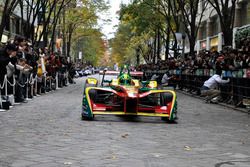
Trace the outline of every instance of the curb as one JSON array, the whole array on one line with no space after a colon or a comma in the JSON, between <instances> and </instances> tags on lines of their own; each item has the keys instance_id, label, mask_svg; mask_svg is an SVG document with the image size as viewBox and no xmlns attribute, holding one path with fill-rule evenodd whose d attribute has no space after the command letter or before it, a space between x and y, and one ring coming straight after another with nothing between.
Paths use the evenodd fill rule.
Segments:
<instances>
[{"instance_id":1,"label":"curb","mask_svg":"<svg viewBox=\"0 0 250 167\"><path fill-rule=\"evenodd\" d=\"M223 106L231 109L239 111L245 113L250 114L250 110L245 108L239 108L232 105L231 105L224 103L217 103L217 105ZM200 96L189 93L182 90L177 90L175 91L192 97L202 100L202 98Z\"/></svg>"}]
</instances>

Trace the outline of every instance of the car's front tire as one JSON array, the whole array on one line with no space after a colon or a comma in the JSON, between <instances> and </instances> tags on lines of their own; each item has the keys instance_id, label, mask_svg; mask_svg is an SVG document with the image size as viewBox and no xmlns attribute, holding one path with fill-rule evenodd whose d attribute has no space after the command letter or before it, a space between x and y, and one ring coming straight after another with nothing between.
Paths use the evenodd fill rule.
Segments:
<instances>
[{"instance_id":1,"label":"car's front tire","mask_svg":"<svg viewBox=\"0 0 250 167\"><path fill-rule=\"evenodd\" d=\"M90 117L83 114L81 114L81 119L83 120L92 121L94 118L94 114L93 117Z\"/></svg>"}]
</instances>

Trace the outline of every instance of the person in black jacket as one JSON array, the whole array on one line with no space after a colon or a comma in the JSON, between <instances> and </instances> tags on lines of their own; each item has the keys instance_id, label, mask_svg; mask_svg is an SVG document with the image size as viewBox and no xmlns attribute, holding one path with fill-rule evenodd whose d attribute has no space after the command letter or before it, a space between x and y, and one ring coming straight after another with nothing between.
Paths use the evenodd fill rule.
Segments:
<instances>
[{"instance_id":1,"label":"person in black jacket","mask_svg":"<svg viewBox=\"0 0 250 167\"><path fill-rule=\"evenodd\" d=\"M4 79L4 77L7 73L7 69L6 67L12 60L16 55L18 49L16 45L14 44L7 44L5 48L0 49L0 83L2 86Z\"/></svg>"}]
</instances>

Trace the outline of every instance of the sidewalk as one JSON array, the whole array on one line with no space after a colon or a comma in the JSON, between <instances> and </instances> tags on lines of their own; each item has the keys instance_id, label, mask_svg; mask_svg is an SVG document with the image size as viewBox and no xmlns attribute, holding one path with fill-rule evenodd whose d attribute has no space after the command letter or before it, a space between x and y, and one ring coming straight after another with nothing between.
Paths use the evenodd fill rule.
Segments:
<instances>
[{"instance_id":1,"label":"sidewalk","mask_svg":"<svg viewBox=\"0 0 250 167\"><path fill-rule=\"evenodd\" d=\"M236 106L221 102L215 104L230 108L234 110L235 110L246 113L250 114L250 109L245 108L237 107ZM181 90L177 89L176 92L183 93L183 94L191 96L195 98L203 100L203 98L198 95L191 93L188 92L184 90Z\"/></svg>"}]
</instances>

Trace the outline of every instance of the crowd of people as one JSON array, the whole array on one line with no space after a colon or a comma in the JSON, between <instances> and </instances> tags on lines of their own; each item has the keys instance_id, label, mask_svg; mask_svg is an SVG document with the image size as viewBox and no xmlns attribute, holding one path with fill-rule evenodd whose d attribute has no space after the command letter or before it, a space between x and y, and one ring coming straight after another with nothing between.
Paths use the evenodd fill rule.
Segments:
<instances>
[{"instance_id":1,"label":"crowd of people","mask_svg":"<svg viewBox=\"0 0 250 167\"><path fill-rule=\"evenodd\" d=\"M203 51L198 54L191 57L185 56L185 58L179 57L178 58L172 57L168 58L167 60L161 61L156 64L150 63L152 64L143 64L138 67L138 70L144 70L144 71L149 69L154 70L161 70L170 69L168 70L177 69L189 69L189 72L192 73L197 69L215 69L220 68L223 70L233 70L249 68L250 66L250 56L249 51L245 51L227 48L225 48L222 52L212 51L213 52L207 51Z\"/></svg>"},{"instance_id":2,"label":"crowd of people","mask_svg":"<svg viewBox=\"0 0 250 167\"><path fill-rule=\"evenodd\" d=\"M205 96L210 95L210 97L205 98L211 100L213 97L220 96L215 99L219 99L220 102L232 103L237 106L242 106L243 99L250 99L250 90L249 83L250 75L249 71L250 67L250 40L245 40L244 45L239 49L233 49L229 47L225 47L221 52L213 51L203 51L198 54L191 57L190 56L180 57L171 57L164 61L160 61L157 65L155 64L144 64L139 66L137 70L144 71L145 73L145 79L156 78L159 83L172 85L175 89L177 85L181 90L186 90L187 92L194 93L197 95ZM217 87L214 91L214 86L210 87L213 89L213 93L204 94L204 86L207 83L211 83L211 76L218 77L214 74L218 74L222 77ZM234 72L238 72L238 71L242 72L242 76L233 76ZM197 72L202 71L198 75ZM204 73L208 72L208 74Z\"/></svg>"},{"instance_id":3,"label":"crowd of people","mask_svg":"<svg viewBox=\"0 0 250 167\"><path fill-rule=\"evenodd\" d=\"M67 83L73 83L74 69L73 65L68 61L66 57L60 56L56 54L51 52L46 48L33 48L28 40L22 37L16 37L14 40L10 41L1 47L0 52L0 86L1 90L0 92L3 99L7 95L14 95L15 102L19 103L22 102L27 102L27 99L32 98L43 93L50 91L56 88L56 84L60 87L67 86ZM3 104L1 98L1 106Z\"/></svg>"}]
</instances>

